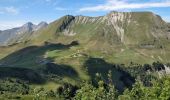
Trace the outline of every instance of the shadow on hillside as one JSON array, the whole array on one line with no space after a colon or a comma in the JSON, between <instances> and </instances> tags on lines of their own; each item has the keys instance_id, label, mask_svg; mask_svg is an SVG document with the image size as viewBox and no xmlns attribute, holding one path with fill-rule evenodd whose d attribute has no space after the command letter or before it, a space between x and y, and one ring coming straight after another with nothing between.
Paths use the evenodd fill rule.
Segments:
<instances>
[{"instance_id":1,"label":"shadow on hillside","mask_svg":"<svg viewBox=\"0 0 170 100\"><path fill-rule=\"evenodd\" d=\"M43 77L35 71L30 69L22 68L18 68L4 67L0 67L0 79L7 78L16 78L27 81L27 82L31 83L35 83L40 84L45 82L45 79L41 78Z\"/></svg>"},{"instance_id":2,"label":"shadow on hillside","mask_svg":"<svg viewBox=\"0 0 170 100\"><path fill-rule=\"evenodd\" d=\"M55 78L59 76L60 78L64 77L68 77L73 79L78 77L78 74L71 66L67 65L62 65L51 63L47 63L44 69L42 68L41 68L38 70L34 70L26 68L7 67L0 67L0 79L9 78L13 78L20 79L26 81L30 83L42 84L46 82L50 78ZM50 75L51 77L48 76Z\"/></svg>"},{"instance_id":3,"label":"shadow on hillside","mask_svg":"<svg viewBox=\"0 0 170 100\"><path fill-rule=\"evenodd\" d=\"M12 53L0 60L0 66L5 66L12 67L12 63L13 64L16 64L17 62L21 62L25 59L26 61L29 57L29 61L31 59L35 59L35 61L37 57L41 57L43 55L48 51L55 50L63 50L68 49L73 46L79 45L78 41L72 41L71 43L66 45L64 44L59 43L55 44L47 42L45 42L43 46L30 46L19 50L13 53ZM11 65L9 65L10 63ZM15 67L17 67L16 65Z\"/></svg>"},{"instance_id":4,"label":"shadow on hillside","mask_svg":"<svg viewBox=\"0 0 170 100\"><path fill-rule=\"evenodd\" d=\"M100 73L102 77L102 80L106 81L104 82L109 82L108 75L109 70L112 71L112 81L115 87L120 91L121 91L128 87L131 87L132 85L135 81L135 79L128 73L122 70L117 66L119 65L114 65L106 62L105 60L98 58L89 58L84 64L84 65L87 69L88 74L90 75L92 80L93 84L96 84L96 73Z\"/></svg>"},{"instance_id":5,"label":"shadow on hillside","mask_svg":"<svg viewBox=\"0 0 170 100\"><path fill-rule=\"evenodd\" d=\"M45 74L52 74L62 77L66 76L67 77L72 77L73 78L78 77L78 74L71 66L67 65L62 65L51 63L47 63L44 71Z\"/></svg>"},{"instance_id":6,"label":"shadow on hillside","mask_svg":"<svg viewBox=\"0 0 170 100\"><path fill-rule=\"evenodd\" d=\"M35 61L38 59L48 51L55 50L63 50L68 49L73 46L79 45L80 44L76 41L74 41L67 45L59 43L55 44L49 43L45 43L44 46L30 46L19 50L11 54L0 60L0 79L5 78L16 78L27 81L30 83L33 83L42 84L48 80L47 77L49 75L54 74L58 76L66 76L72 78L78 76L77 72L70 66L66 65L61 65L55 64L48 62L42 64L44 65L40 68L31 69L35 67L34 65L40 65L43 63L40 61ZM34 63L33 65L25 64L23 64L23 63L31 61L31 64ZM22 64L24 65L20 65L20 63ZM44 70L44 66L45 66L45 70ZM44 72L42 71L46 71ZM18 66L19 65L21 66Z\"/></svg>"}]
</instances>

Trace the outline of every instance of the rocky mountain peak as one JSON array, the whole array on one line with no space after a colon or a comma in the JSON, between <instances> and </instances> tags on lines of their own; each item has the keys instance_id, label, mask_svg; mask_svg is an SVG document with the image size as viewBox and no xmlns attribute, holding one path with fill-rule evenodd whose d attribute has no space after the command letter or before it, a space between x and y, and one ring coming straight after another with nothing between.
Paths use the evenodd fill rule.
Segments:
<instances>
[{"instance_id":1,"label":"rocky mountain peak","mask_svg":"<svg viewBox=\"0 0 170 100\"><path fill-rule=\"evenodd\" d=\"M35 25L31 22L28 22L21 27L31 27Z\"/></svg>"},{"instance_id":2,"label":"rocky mountain peak","mask_svg":"<svg viewBox=\"0 0 170 100\"><path fill-rule=\"evenodd\" d=\"M46 24L48 23L43 21L41 22L37 25L34 27L33 31L36 31L41 29L47 27L48 24Z\"/></svg>"},{"instance_id":3,"label":"rocky mountain peak","mask_svg":"<svg viewBox=\"0 0 170 100\"><path fill-rule=\"evenodd\" d=\"M22 38L24 41L24 38L30 37L32 34L31 33L39 30L46 27L48 24L46 22L42 22L37 25L36 25L31 22L27 22L27 23L20 27L15 28L2 31L0 31L1 35L0 33L0 46L5 46L13 43L22 41Z\"/></svg>"},{"instance_id":4,"label":"rocky mountain peak","mask_svg":"<svg viewBox=\"0 0 170 100\"><path fill-rule=\"evenodd\" d=\"M42 21L42 22L39 23L38 26L44 25L45 26L49 25L47 23L47 22Z\"/></svg>"},{"instance_id":5,"label":"rocky mountain peak","mask_svg":"<svg viewBox=\"0 0 170 100\"><path fill-rule=\"evenodd\" d=\"M33 23L29 22L27 23L22 26L21 27L18 31L20 32L18 33L22 33L27 31L30 32L34 29L35 25Z\"/></svg>"}]
</instances>

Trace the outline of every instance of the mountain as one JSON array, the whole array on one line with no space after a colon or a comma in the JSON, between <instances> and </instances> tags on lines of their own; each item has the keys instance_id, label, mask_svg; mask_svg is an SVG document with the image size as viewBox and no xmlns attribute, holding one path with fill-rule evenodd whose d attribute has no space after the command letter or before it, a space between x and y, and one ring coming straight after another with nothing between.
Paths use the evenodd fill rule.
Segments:
<instances>
[{"instance_id":1,"label":"mountain","mask_svg":"<svg viewBox=\"0 0 170 100\"><path fill-rule=\"evenodd\" d=\"M0 39L1 43L2 44L9 43L6 41L13 40L12 38L13 38L19 35L24 35L22 34L27 33L27 35L31 33L36 33L33 35L35 35L33 40L37 40L41 42L49 40L55 40L56 35L62 35L66 37L70 37L75 38L81 42L85 42L87 43L91 41L96 41L96 43L100 42L104 42L105 44L114 45L121 45L126 46L130 45L137 46L144 48L155 47L157 48L160 47L160 38L162 40L161 41L165 41L169 39L170 38L169 31L169 23L164 22L161 17L151 12L116 12L114 11L104 16L95 17L81 16L74 16L68 15L61 18L49 24L47 28L43 28L47 26L47 23L43 22L39 23L37 26L32 24L33 23L28 23L19 28L10 29L10 30L1 31L0 34L5 36L0 36L1 37L9 37L7 38ZM19 40L23 38L21 37L14 39L15 40ZM29 37L25 38L23 39L29 39L27 38ZM95 38L98 37L97 39Z\"/></svg>"},{"instance_id":2,"label":"mountain","mask_svg":"<svg viewBox=\"0 0 170 100\"><path fill-rule=\"evenodd\" d=\"M48 25L46 22L42 22L37 25L35 25L30 22L27 23L20 27L15 28L2 31L0 31L0 46L4 46L11 45L11 44L21 42L21 41L26 39L31 36L32 32L34 32L44 28Z\"/></svg>"},{"instance_id":3,"label":"mountain","mask_svg":"<svg viewBox=\"0 0 170 100\"><path fill-rule=\"evenodd\" d=\"M121 48L128 47L150 48L160 48L166 45L169 41L170 36L169 29L170 29L169 24L164 21L163 21L161 17L151 12L112 12L104 16L96 17L78 16L74 16L68 15L61 18L49 24L48 27L38 33L39 36L34 39L36 42L51 41L69 42L73 41L71 40L76 40L82 43L86 44L87 47L91 49L105 49L105 47L107 52L110 48L110 46L121 46Z\"/></svg>"},{"instance_id":4,"label":"mountain","mask_svg":"<svg viewBox=\"0 0 170 100\"><path fill-rule=\"evenodd\" d=\"M170 31L169 33L170 28L169 23L165 22L160 16L155 14L151 12L117 12L113 11L104 16L95 17L81 16L77 16L67 15L51 23L46 27L41 29L30 23L25 24L22 28L11 29L14 30L20 30L18 29L26 30L25 39L20 37L14 40L18 42L20 40L28 42L19 43L15 46L9 46L8 50L11 52L10 49L17 50L24 48L28 46L42 46L45 44L51 44L56 43L69 44L76 41L80 46L73 50L75 52L79 51L89 56L93 56L106 59L112 63L128 63L132 61L139 63L151 63L155 61L168 62L170 58ZM41 23L37 26L46 26L46 23ZM1 55L8 55L8 53L4 53ZM68 51L68 54L72 53ZM54 55L58 55L55 52Z\"/></svg>"},{"instance_id":5,"label":"mountain","mask_svg":"<svg viewBox=\"0 0 170 100\"><path fill-rule=\"evenodd\" d=\"M160 76L169 73L170 49L170 24L164 21L160 16L150 12L117 12L113 11L104 16L95 17L83 16L77 16L67 15L62 17L47 25L45 22L35 25L29 22L21 27L3 31L0 31L0 39L2 46L0 46L0 79L2 87L4 87L2 94L16 90L16 91L25 90L24 94L28 94L36 98L32 92L33 89L37 95L38 91L48 94L55 97L56 90L60 91L60 93L65 93L61 90L66 89L67 94L69 89L73 89L71 84L79 86L82 89L80 85L84 84L84 80L94 84L96 90L99 85L104 86L110 86L109 82L113 83L118 92L123 93L124 89L129 88L129 91L134 86L139 84L134 84L135 80L139 80L143 83L142 86L146 85L148 90L153 85L151 81L159 80ZM85 88L88 87L85 82ZM167 63L167 67L163 65ZM98 80L102 80L97 84ZM18 80L24 81L22 83ZM16 83L13 79L16 79ZM16 94L22 94L21 92ZM10 84L9 86L5 84Z\"/></svg>"}]
</instances>

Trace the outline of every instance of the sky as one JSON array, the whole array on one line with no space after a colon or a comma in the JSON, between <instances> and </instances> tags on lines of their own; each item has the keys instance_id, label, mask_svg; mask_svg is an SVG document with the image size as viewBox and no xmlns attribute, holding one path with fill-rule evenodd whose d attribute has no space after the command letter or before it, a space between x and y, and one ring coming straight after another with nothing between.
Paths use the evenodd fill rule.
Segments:
<instances>
[{"instance_id":1,"label":"sky","mask_svg":"<svg viewBox=\"0 0 170 100\"><path fill-rule=\"evenodd\" d=\"M27 22L32 22L35 24L37 24L42 21L45 21L49 23L65 15L74 15L97 16L101 16L105 15L111 11L131 12L132 11L150 11L161 16L165 21L170 22L170 0L0 0L0 30L3 30L11 28L20 26L26 23Z\"/></svg>"}]
</instances>

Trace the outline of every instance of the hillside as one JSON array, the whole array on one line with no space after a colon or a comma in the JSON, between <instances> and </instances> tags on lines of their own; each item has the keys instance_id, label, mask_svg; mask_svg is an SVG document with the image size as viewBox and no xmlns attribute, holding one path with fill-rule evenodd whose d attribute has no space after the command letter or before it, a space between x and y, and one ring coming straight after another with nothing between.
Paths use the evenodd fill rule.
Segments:
<instances>
[{"instance_id":1,"label":"hillside","mask_svg":"<svg viewBox=\"0 0 170 100\"><path fill-rule=\"evenodd\" d=\"M27 46L36 45L41 46L45 43L59 43L68 44L73 41L77 41L80 45L71 52L77 53L75 52L79 51L91 56L102 57L110 62L121 63L128 63L132 61L138 63L151 63L154 61L168 62L170 53L169 50L170 35L169 28L169 24L162 20L161 17L150 12L111 12L104 16L96 17L78 16L74 16L68 15L61 18L49 24L46 28L33 32L31 36L23 41L23 43L9 47L8 49L12 48L17 47L17 49L26 47ZM2 55L6 55L2 51ZM19 45L25 45L23 47ZM128 57L131 56L131 58Z\"/></svg>"},{"instance_id":2,"label":"hillside","mask_svg":"<svg viewBox=\"0 0 170 100\"><path fill-rule=\"evenodd\" d=\"M0 70L4 73L0 73L0 77L3 79L8 77L15 78L26 81L31 88L37 88L42 86L46 90L50 90L66 83L70 83L74 85L80 84L82 80L95 82L96 73L100 73L105 81L109 81L107 78L107 73L112 70L112 78L114 81L113 83L116 89L121 92L126 88L130 88L138 77L138 76L143 78L144 83L146 80L146 84L149 84L147 78L151 76L154 77L158 77L159 75L158 71L165 69L162 63L169 63L170 57L170 28L169 24L163 21L161 17L151 12L111 12L104 16L95 17L81 16L77 16L67 15L51 23L44 27L44 25L31 29L30 32L22 33L27 36L17 38L9 45L1 46L0 49ZM151 74L147 72L148 70L152 72ZM142 64L151 64L149 65L144 65Z\"/></svg>"}]
</instances>

